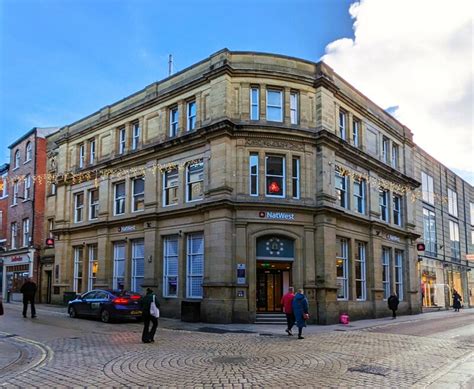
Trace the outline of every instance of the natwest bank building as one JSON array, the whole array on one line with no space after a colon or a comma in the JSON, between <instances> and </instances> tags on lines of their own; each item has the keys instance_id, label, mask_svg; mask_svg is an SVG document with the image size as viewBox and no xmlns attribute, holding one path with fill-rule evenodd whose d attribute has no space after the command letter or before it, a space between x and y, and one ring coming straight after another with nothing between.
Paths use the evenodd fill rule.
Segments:
<instances>
[{"instance_id":1,"label":"natwest bank building","mask_svg":"<svg viewBox=\"0 0 474 389\"><path fill-rule=\"evenodd\" d=\"M9 301L22 301L20 290L25 278L33 276L33 260L35 253L34 249L24 248L26 249L20 250L13 254L3 256L3 268L2 293L6 300L9 293Z\"/></svg>"}]
</instances>

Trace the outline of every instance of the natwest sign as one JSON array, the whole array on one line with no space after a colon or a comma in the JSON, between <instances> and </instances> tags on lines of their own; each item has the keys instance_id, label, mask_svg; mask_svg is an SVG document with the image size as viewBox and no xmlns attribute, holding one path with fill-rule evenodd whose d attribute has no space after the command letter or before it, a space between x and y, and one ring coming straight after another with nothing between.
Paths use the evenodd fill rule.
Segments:
<instances>
[{"instance_id":1,"label":"natwest sign","mask_svg":"<svg viewBox=\"0 0 474 389\"><path fill-rule=\"evenodd\" d=\"M265 211L260 211L259 213L259 217L271 220L288 220L292 221L296 219L294 213L281 212Z\"/></svg>"},{"instance_id":2,"label":"natwest sign","mask_svg":"<svg viewBox=\"0 0 474 389\"><path fill-rule=\"evenodd\" d=\"M30 254L15 254L11 256L5 256L3 257L5 266L6 265L10 265L25 264L30 263Z\"/></svg>"}]
</instances>

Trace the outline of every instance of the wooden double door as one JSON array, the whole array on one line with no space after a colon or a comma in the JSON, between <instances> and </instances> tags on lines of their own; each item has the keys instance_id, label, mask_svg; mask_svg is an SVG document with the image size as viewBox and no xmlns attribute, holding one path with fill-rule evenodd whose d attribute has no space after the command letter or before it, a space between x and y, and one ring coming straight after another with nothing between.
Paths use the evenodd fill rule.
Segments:
<instances>
[{"instance_id":1,"label":"wooden double door","mask_svg":"<svg viewBox=\"0 0 474 389\"><path fill-rule=\"evenodd\" d=\"M287 290L290 285L291 275L291 265L278 263L273 264L259 263L257 267L257 312L282 312L282 307L280 302L283 295Z\"/></svg>"}]
</instances>

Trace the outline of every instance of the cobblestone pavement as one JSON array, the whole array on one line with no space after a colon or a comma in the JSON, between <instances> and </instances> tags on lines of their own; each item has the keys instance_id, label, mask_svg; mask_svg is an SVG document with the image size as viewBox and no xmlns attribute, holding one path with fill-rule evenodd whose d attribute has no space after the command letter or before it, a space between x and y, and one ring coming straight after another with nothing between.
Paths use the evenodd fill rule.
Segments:
<instances>
[{"instance_id":1,"label":"cobblestone pavement","mask_svg":"<svg viewBox=\"0 0 474 389\"><path fill-rule=\"evenodd\" d=\"M213 333L159 328L154 345L139 343L141 328L140 324L106 325L99 322L51 316L50 330L57 328L58 337L42 338L42 343L22 337L0 332L0 345L14 346L20 355L7 366L0 365L0 384L9 387L129 387L144 386L210 388L285 387L434 387L462 387L455 378L462 374L466 389L474 372L468 368L453 374L452 368L466 361L472 366L473 344L447 337L424 337L365 330L323 332L315 334L308 333L305 340L298 340L293 337L263 333ZM84 332L75 331L64 337L64 327L73 322L85 328ZM25 325L38 329L38 335L46 324L29 320Z\"/></svg>"}]
</instances>

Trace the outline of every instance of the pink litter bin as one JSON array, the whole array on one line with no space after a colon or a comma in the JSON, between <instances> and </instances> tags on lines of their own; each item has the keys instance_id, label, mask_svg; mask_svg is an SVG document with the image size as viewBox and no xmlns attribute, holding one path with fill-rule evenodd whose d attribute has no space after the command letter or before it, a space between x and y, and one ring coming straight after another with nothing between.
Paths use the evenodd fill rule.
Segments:
<instances>
[{"instance_id":1,"label":"pink litter bin","mask_svg":"<svg viewBox=\"0 0 474 389\"><path fill-rule=\"evenodd\" d=\"M344 313L340 314L340 323L346 325L350 324L349 323L349 315L347 313Z\"/></svg>"}]
</instances>

